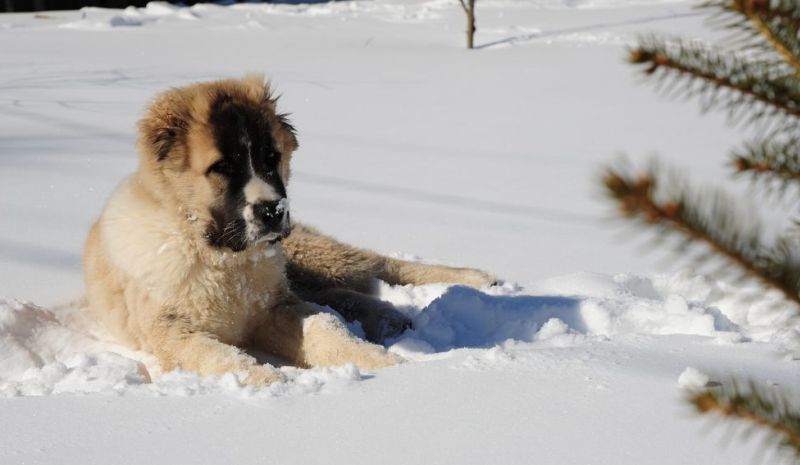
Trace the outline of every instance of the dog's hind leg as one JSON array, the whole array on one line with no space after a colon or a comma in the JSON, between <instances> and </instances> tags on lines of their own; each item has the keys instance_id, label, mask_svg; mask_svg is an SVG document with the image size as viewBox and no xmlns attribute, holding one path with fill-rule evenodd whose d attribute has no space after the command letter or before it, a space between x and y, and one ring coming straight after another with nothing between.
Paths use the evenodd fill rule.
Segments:
<instances>
[{"instance_id":1,"label":"dog's hind leg","mask_svg":"<svg viewBox=\"0 0 800 465\"><path fill-rule=\"evenodd\" d=\"M336 288L349 289L365 293L369 293L374 290L375 280L383 266L384 259L377 254L342 243L311 228L299 224L294 226L292 232L283 242L283 251L287 259L287 274L291 287L306 290L318 290Z\"/></svg>"},{"instance_id":2,"label":"dog's hind leg","mask_svg":"<svg viewBox=\"0 0 800 465\"><path fill-rule=\"evenodd\" d=\"M496 284L498 279L478 269L452 267L419 263L385 257L382 267L377 277L390 284L409 284L418 285L434 283L444 283L461 284L472 287L479 288Z\"/></svg>"},{"instance_id":3,"label":"dog's hind leg","mask_svg":"<svg viewBox=\"0 0 800 465\"><path fill-rule=\"evenodd\" d=\"M286 302L270 310L269 317L265 323L257 329L254 339L259 348L268 352L285 358L293 364L304 367L319 366L334 366L352 363L362 369L375 369L393 365L399 362L400 358L387 352L383 347L361 340L350 332L341 320L332 314L317 312L307 304L294 297L288 297Z\"/></svg>"},{"instance_id":4,"label":"dog's hind leg","mask_svg":"<svg viewBox=\"0 0 800 465\"><path fill-rule=\"evenodd\" d=\"M374 279L380 279L392 284L410 284L417 285L433 283L445 283L462 284L474 287L488 286L496 283L496 278L480 270L416 263L382 256L370 251L353 247L326 236L306 226L297 225L284 243L284 251L288 259L287 272L292 285L302 289L319 290L333 288L344 288L366 293L373 291Z\"/></svg>"}]
</instances>

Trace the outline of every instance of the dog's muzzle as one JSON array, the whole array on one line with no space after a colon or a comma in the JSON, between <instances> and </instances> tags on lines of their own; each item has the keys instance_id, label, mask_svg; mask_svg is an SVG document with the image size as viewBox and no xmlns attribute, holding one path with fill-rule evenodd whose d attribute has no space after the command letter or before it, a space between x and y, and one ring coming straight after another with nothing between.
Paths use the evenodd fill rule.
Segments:
<instances>
[{"instance_id":1,"label":"dog's muzzle","mask_svg":"<svg viewBox=\"0 0 800 465\"><path fill-rule=\"evenodd\" d=\"M271 242L276 242L288 236L291 230L290 225L290 218L287 199L283 198L275 201L263 201L256 203L253 207L254 216L260 224L263 238Z\"/></svg>"}]
</instances>

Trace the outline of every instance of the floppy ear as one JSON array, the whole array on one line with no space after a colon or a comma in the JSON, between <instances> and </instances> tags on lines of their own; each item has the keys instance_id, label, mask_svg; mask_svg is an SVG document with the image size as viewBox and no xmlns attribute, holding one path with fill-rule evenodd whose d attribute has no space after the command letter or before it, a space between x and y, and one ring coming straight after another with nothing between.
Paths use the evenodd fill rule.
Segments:
<instances>
[{"instance_id":1,"label":"floppy ear","mask_svg":"<svg viewBox=\"0 0 800 465\"><path fill-rule=\"evenodd\" d=\"M159 161L165 160L173 149L185 138L188 124L185 107L179 99L167 93L157 98L147 110L144 116L138 123L140 145L146 154L151 154Z\"/></svg>"}]
</instances>

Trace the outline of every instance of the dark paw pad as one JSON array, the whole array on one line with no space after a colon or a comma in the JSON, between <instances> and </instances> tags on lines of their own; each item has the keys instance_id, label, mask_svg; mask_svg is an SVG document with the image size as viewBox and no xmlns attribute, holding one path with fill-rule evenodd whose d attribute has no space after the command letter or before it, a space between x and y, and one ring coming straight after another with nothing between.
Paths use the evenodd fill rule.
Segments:
<instances>
[{"instance_id":1,"label":"dark paw pad","mask_svg":"<svg viewBox=\"0 0 800 465\"><path fill-rule=\"evenodd\" d=\"M385 312L375 321L366 323L362 321L362 326L369 341L377 343L381 343L387 339L398 337L404 332L412 327L412 320L396 310L389 312Z\"/></svg>"}]
</instances>

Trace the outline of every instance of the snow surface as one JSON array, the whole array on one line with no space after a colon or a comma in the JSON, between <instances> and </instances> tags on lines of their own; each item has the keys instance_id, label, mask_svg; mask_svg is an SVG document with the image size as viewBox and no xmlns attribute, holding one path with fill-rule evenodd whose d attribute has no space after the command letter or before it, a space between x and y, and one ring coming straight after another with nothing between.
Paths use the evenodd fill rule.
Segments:
<instances>
[{"instance_id":1,"label":"snow surface","mask_svg":"<svg viewBox=\"0 0 800 465\"><path fill-rule=\"evenodd\" d=\"M654 31L709 39L702 15L681 0L478 0L478 51L463 50L463 15L456 0L366 0L331 3L176 7L157 1L138 8L0 15L0 253L0 463L116 464L133 463L336 463L751 464L759 441L721 441L682 403L687 391L732 376L747 376L779 389L799 386L800 324L778 295L756 300L751 290L705 278L682 263L659 269L664 252L616 227L598 193L600 165L624 151L637 162L657 151L676 163L691 166L695 180L720 182L725 151L742 135L715 115L699 118L695 105L663 101L624 64L625 48L638 33ZM260 70L271 77L300 134L291 189L293 215L349 242L407 258L409 252L443 263L483 268L505 279L505 284L480 291L456 286L380 286L381 296L414 319L414 328L386 345L408 362L372 374L350 366L303 370L281 367L290 381L265 388L243 387L234 376L203 378L181 371L162 373L152 356L119 346L82 312L80 254L85 233L116 183L135 168L133 125L150 97L167 86Z\"/></svg>"}]
</instances>

